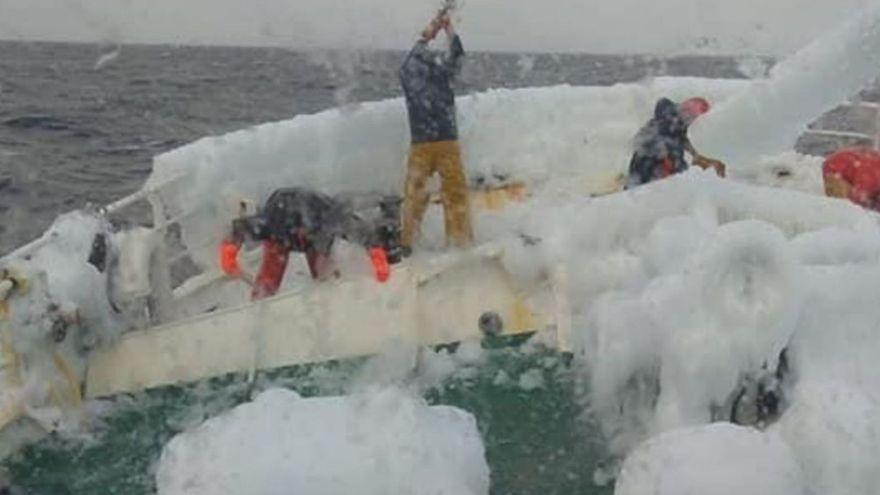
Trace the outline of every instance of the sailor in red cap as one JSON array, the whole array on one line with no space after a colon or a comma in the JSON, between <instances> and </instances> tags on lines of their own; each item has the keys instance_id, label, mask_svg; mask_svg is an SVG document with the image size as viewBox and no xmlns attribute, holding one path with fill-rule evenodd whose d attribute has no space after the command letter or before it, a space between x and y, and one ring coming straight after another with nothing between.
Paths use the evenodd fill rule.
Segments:
<instances>
[{"instance_id":1,"label":"sailor in red cap","mask_svg":"<svg viewBox=\"0 0 880 495\"><path fill-rule=\"evenodd\" d=\"M640 129L634 140L634 151L630 164L627 184L628 188L654 181L687 170L688 164L685 158L685 152L690 153L694 165L705 169L711 167L715 169L719 176L725 176L726 167L722 162L704 156L697 152L687 136L688 127L700 116L709 111L711 104L703 97L694 97L677 104L667 98L661 98L655 106L654 117Z\"/></svg>"}]
</instances>

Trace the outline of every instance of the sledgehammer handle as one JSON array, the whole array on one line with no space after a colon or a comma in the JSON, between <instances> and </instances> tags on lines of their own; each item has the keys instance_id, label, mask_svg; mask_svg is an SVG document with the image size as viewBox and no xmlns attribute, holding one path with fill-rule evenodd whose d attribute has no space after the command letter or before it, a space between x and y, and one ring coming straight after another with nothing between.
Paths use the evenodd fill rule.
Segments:
<instances>
[{"instance_id":1,"label":"sledgehammer handle","mask_svg":"<svg viewBox=\"0 0 880 495\"><path fill-rule=\"evenodd\" d=\"M453 11L457 8L457 0L445 0L440 10L438 11L437 16L438 19L449 13Z\"/></svg>"}]
</instances>

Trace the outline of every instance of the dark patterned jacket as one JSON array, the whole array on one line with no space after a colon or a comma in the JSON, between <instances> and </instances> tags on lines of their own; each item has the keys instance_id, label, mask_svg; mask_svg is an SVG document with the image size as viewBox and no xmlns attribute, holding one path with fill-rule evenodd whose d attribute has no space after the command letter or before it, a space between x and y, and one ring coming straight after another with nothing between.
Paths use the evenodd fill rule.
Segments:
<instances>
[{"instance_id":1,"label":"dark patterned jacket","mask_svg":"<svg viewBox=\"0 0 880 495\"><path fill-rule=\"evenodd\" d=\"M456 34L451 40L448 53L444 56L430 51L425 40L420 40L408 54L399 72L399 77L405 96L412 142L416 143L454 140L458 138L456 119L455 100L452 83L459 72L464 51L460 38Z\"/></svg>"},{"instance_id":2,"label":"dark patterned jacket","mask_svg":"<svg viewBox=\"0 0 880 495\"><path fill-rule=\"evenodd\" d=\"M636 135L633 143L634 151L629 167L629 176L626 187L631 187L643 184L687 170L688 164L685 158L685 151L688 143L687 128L679 112L676 104L668 99L664 98L659 100L655 108L655 115Z\"/></svg>"}]
</instances>

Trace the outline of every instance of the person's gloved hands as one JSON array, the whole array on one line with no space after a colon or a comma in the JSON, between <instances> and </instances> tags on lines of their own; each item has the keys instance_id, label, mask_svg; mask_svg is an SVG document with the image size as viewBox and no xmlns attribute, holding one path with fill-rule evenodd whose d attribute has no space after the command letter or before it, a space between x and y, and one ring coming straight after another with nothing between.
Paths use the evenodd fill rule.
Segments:
<instances>
[{"instance_id":1,"label":"person's gloved hands","mask_svg":"<svg viewBox=\"0 0 880 495\"><path fill-rule=\"evenodd\" d=\"M708 168L714 168L718 176L722 177L726 177L726 165L719 160L714 159L703 156L704 155L694 154L694 165L698 166L704 170Z\"/></svg>"},{"instance_id":2,"label":"person's gloved hands","mask_svg":"<svg viewBox=\"0 0 880 495\"><path fill-rule=\"evenodd\" d=\"M716 160L712 160L710 164L716 171L719 177L726 177L726 166L723 162Z\"/></svg>"}]
</instances>

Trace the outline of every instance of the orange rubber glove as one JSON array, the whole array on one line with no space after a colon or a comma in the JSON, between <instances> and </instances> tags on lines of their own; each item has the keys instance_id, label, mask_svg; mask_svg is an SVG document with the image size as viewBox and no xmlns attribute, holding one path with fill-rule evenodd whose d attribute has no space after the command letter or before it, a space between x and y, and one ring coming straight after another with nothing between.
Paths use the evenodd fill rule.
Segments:
<instances>
[{"instance_id":1,"label":"orange rubber glove","mask_svg":"<svg viewBox=\"0 0 880 495\"><path fill-rule=\"evenodd\" d=\"M237 257L241 246L230 239L224 239L219 248L219 256L220 266L224 273L230 276L236 277L241 275L241 270L238 263Z\"/></svg>"},{"instance_id":2,"label":"orange rubber glove","mask_svg":"<svg viewBox=\"0 0 880 495\"><path fill-rule=\"evenodd\" d=\"M384 283L390 278L390 266L388 262L387 254L384 248L379 247L369 248L369 256L374 269L374 273L377 281Z\"/></svg>"}]
</instances>

